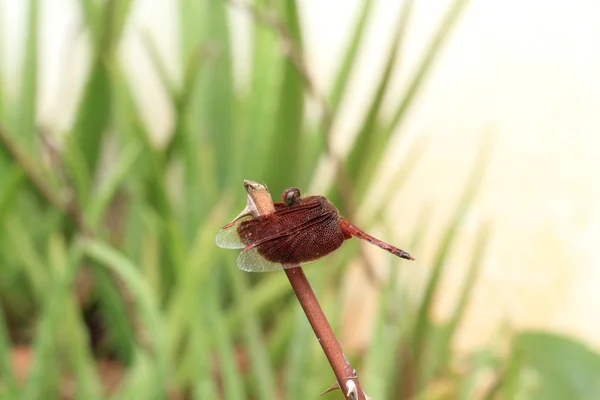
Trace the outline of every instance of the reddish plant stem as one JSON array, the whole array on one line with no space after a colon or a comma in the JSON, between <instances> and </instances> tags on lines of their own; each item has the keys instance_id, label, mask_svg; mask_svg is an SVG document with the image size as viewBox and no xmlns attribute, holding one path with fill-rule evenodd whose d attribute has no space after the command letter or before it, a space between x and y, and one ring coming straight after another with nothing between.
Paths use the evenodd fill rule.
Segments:
<instances>
[{"instance_id":1,"label":"reddish plant stem","mask_svg":"<svg viewBox=\"0 0 600 400\"><path fill-rule=\"evenodd\" d=\"M303 309L310 324L332 368L340 386L343 392L346 385L346 380L353 380L357 387L359 394L359 399L364 399L364 395L360 386L356 372L347 360L339 343L306 277L301 267L284 269L287 276L298 300Z\"/></svg>"},{"instance_id":2,"label":"reddish plant stem","mask_svg":"<svg viewBox=\"0 0 600 400\"><path fill-rule=\"evenodd\" d=\"M351 400L365 400L365 395L360 385L356 372L349 363L305 275L299 263L298 266L288 267L284 270L299 302L304 311L311 326L333 370L340 388L346 399ZM273 202L265 185L250 181L244 181L244 185L247 191L249 199L248 204L254 215L263 215L274 211ZM347 381L353 381L357 388L356 397L352 397L347 391Z\"/></svg>"}]
</instances>

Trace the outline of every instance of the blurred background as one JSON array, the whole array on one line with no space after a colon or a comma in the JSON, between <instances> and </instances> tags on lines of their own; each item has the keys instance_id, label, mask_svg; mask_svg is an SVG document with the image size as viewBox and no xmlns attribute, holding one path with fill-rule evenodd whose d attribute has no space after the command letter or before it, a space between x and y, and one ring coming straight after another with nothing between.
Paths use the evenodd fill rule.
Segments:
<instances>
[{"instance_id":1,"label":"blurred background","mask_svg":"<svg viewBox=\"0 0 600 400\"><path fill-rule=\"evenodd\" d=\"M267 184L275 201L285 187L298 186L304 193L327 195L347 218L366 231L413 254L417 261L409 263L356 240L304 269L368 395L375 399L596 399L600 397L600 256L597 250L600 237L600 55L598 51L600 3L593 1L394 0L310 1L242 0L163 1L135 0L35 0L0 3L0 398L131 399L314 399L336 380L283 273L249 274L235 268L236 251L216 248L214 234L246 205L243 178ZM323 398L342 398L338 391Z\"/></svg>"}]
</instances>

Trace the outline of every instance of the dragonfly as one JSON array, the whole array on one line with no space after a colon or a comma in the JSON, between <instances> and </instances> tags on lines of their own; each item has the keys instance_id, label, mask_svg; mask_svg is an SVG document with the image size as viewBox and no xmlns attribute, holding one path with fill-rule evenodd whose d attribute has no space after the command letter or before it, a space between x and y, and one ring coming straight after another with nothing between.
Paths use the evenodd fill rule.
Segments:
<instances>
[{"instance_id":1,"label":"dragonfly","mask_svg":"<svg viewBox=\"0 0 600 400\"><path fill-rule=\"evenodd\" d=\"M237 259L237 266L242 270L250 272L266 272L296 267L300 264L317 260L339 248L345 240L355 237L366 241L403 259L415 260L410 254L370 235L360 229L341 216L336 208L326 197L317 195L302 197L299 188L292 187L283 191L281 202L274 203L275 211L259 216L248 217L248 213L243 212L231 222L222 227L216 235L216 244L222 248L242 250Z\"/></svg>"}]
</instances>

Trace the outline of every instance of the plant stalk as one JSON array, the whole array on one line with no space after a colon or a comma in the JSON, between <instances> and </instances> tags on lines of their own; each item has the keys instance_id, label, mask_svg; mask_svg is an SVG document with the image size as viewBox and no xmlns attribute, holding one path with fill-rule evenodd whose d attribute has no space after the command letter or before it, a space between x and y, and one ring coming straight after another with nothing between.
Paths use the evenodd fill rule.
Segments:
<instances>
[{"instance_id":1,"label":"plant stalk","mask_svg":"<svg viewBox=\"0 0 600 400\"><path fill-rule=\"evenodd\" d=\"M284 270L299 302L336 376L337 382L346 399L351 400L365 400L366 396L361 387L355 370L348 361L301 267L299 263L295 266L286 265ZM267 214L275 210L270 194L265 185L250 181L244 181L244 185L248 194L249 199L248 203L254 216ZM348 388L356 388L351 390Z\"/></svg>"}]
</instances>

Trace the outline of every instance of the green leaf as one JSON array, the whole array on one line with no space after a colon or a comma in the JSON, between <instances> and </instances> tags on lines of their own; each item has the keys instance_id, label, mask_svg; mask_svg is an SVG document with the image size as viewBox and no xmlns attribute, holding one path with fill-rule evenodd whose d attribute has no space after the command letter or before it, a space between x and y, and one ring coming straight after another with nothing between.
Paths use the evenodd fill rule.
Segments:
<instances>
[{"instance_id":1,"label":"green leaf","mask_svg":"<svg viewBox=\"0 0 600 400\"><path fill-rule=\"evenodd\" d=\"M401 375L405 369L403 363L405 350L404 346L409 329L405 321L413 318L409 309L410 305L407 294L400 286L401 279L400 275L402 266L396 265L394 258L389 258L389 265L390 273L380 293L375 322L373 329L370 348L365 360L363 371L364 383L373 398L384 398L387 392L389 399L395 396L391 393L397 393L398 387L402 386L402 380L398 381L397 377ZM419 212L417 220L412 230L409 248L411 252L415 252L420 246L428 225L429 211L424 206ZM386 230L390 231L389 225Z\"/></svg>"},{"instance_id":2,"label":"green leaf","mask_svg":"<svg viewBox=\"0 0 600 400\"><path fill-rule=\"evenodd\" d=\"M199 134L201 139L199 145L211 148L214 153L216 181L221 188L232 182L232 178L241 174L239 161L241 156L241 144L233 138L233 115L234 95L232 65L230 43L225 2L206 0L192 2L181 0L180 14L184 35L182 56L185 64L198 49L198 44L210 46L216 55L201 71L195 90L191 106L195 111L187 120L186 133L192 138ZM198 143L195 139L184 143ZM242 178L234 179L239 182Z\"/></svg>"},{"instance_id":3,"label":"green leaf","mask_svg":"<svg viewBox=\"0 0 600 400\"><path fill-rule=\"evenodd\" d=\"M304 84L293 63L289 59L284 63L283 79L278 98L278 106L275 116L274 130L270 140L269 157L266 161L264 173L265 180L275 194L290 186L290 182L295 182L299 186L307 185L307 182L300 182L301 171L299 170L302 154L301 150L304 109ZM301 34L301 28L295 1L286 1L284 3L285 22L297 51L302 51Z\"/></svg>"},{"instance_id":4,"label":"green leaf","mask_svg":"<svg viewBox=\"0 0 600 400\"><path fill-rule=\"evenodd\" d=\"M444 353L441 359L442 367L449 368L450 356L451 348L453 339L459 325L463 318L476 281L481 264L490 239L490 228L486 223L478 230L470 264L460 292L460 296L455 307L447 327L447 334Z\"/></svg>"},{"instance_id":5,"label":"green leaf","mask_svg":"<svg viewBox=\"0 0 600 400\"><path fill-rule=\"evenodd\" d=\"M395 69L401 42L404 38L404 34L412 11L413 1L409 0L404 3L399 13L384 70L379 81L378 86L359 132L348 156L347 166L350 179L357 184L357 193L363 192L368 180L372 175L385 147L385 143L390 140L391 132L387 133L379 129L378 122L384 99L391 85L389 83Z\"/></svg>"},{"instance_id":6,"label":"green leaf","mask_svg":"<svg viewBox=\"0 0 600 400\"><path fill-rule=\"evenodd\" d=\"M101 13L101 8L102 4L99 2L87 0L80 0L79 3L82 16L83 16L84 24L92 37L92 42L94 45L98 45L101 34L101 19L98 17Z\"/></svg>"},{"instance_id":7,"label":"green leaf","mask_svg":"<svg viewBox=\"0 0 600 400\"><path fill-rule=\"evenodd\" d=\"M204 300L207 307L207 318L202 319L198 317L195 325L197 334L206 337L212 336L211 338L214 342L218 353L219 361L219 365L223 378L224 399L245 399L243 373L239 369L232 337L232 331L226 329L223 310L219 308L217 303L218 297L214 287L210 282L205 282L204 287L210 286L205 291ZM209 398L206 387L214 385L209 380L198 377L196 387L198 398ZM208 323L215 328L211 335L203 329L201 321ZM199 351L195 356L200 357L203 356ZM205 363L205 367L210 367L209 363ZM207 381L200 386L200 381ZM215 391L211 386L210 392ZM204 345L204 339L200 342ZM201 387L205 389L200 391Z\"/></svg>"},{"instance_id":8,"label":"green leaf","mask_svg":"<svg viewBox=\"0 0 600 400\"><path fill-rule=\"evenodd\" d=\"M160 53L156 43L149 31L144 31L142 37L145 50L149 57L154 69L163 88L169 97L176 98L178 91L172 78L171 78L164 60ZM186 90L186 85L184 85L183 90Z\"/></svg>"},{"instance_id":9,"label":"green leaf","mask_svg":"<svg viewBox=\"0 0 600 400\"><path fill-rule=\"evenodd\" d=\"M73 134L66 137L66 150L63 154L63 161L65 169L69 176L79 205L86 205L88 201L90 192L93 185L93 181L84 155L79 147L77 147L76 138Z\"/></svg>"},{"instance_id":10,"label":"green leaf","mask_svg":"<svg viewBox=\"0 0 600 400\"><path fill-rule=\"evenodd\" d=\"M360 219L367 221L374 219L378 221L387 221L384 214L385 208L388 204L387 200L393 198L395 193L401 190L404 184L411 174L416 168L418 163L425 152L428 144L425 139L414 141L407 152L407 156L403 159L401 164L389 180L385 191L380 197L382 199L378 204L361 207Z\"/></svg>"},{"instance_id":11,"label":"green leaf","mask_svg":"<svg viewBox=\"0 0 600 400\"><path fill-rule=\"evenodd\" d=\"M284 64L286 60L280 45L280 38L273 28L254 19L252 25L251 49L252 53L248 93L245 98L244 120L238 129L238 138L243 141L243 169L247 174L244 178L255 176L262 176L265 169L265 161L271 157L270 151L270 143L274 135L282 133L275 130L276 116L279 109L280 94L282 90ZM266 5L273 4L266 0L258 0L253 2L255 7L262 10Z\"/></svg>"},{"instance_id":12,"label":"green leaf","mask_svg":"<svg viewBox=\"0 0 600 400\"><path fill-rule=\"evenodd\" d=\"M21 219L15 215L12 215L5 220L4 228L8 234L6 237L9 242L11 248L18 258L31 291L37 301L43 303L48 293L46 287L46 283L49 278L49 272L46 267L44 260L37 248L30 233L28 232Z\"/></svg>"},{"instance_id":13,"label":"green leaf","mask_svg":"<svg viewBox=\"0 0 600 400\"><path fill-rule=\"evenodd\" d=\"M55 339L55 334L58 324L57 312L59 299L55 296L48 295L48 302L44 305L33 342L33 353L27 380L23 389L22 399L30 400L34 400L51 397L58 397L61 367L54 343ZM52 286L48 285L49 295L56 290L56 285Z\"/></svg>"},{"instance_id":14,"label":"green leaf","mask_svg":"<svg viewBox=\"0 0 600 400\"><path fill-rule=\"evenodd\" d=\"M13 164L13 165L2 168L4 172L0 175L1 179L0 184L0 225L2 224L12 204L11 204L17 197L19 188L24 176L22 170L17 166Z\"/></svg>"},{"instance_id":15,"label":"green leaf","mask_svg":"<svg viewBox=\"0 0 600 400\"><path fill-rule=\"evenodd\" d=\"M67 150L70 152L80 152L85 163L85 169L91 176L95 175L96 167L103 142L103 137L105 132L108 127L110 119L111 97L111 87L109 73L104 57L98 56L93 64L83 91L83 96L77 109L75 121L71 135L73 136L69 143L72 147Z\"/></svg>"},{"instance_id":16,"label":"green leaf","mask_svg":"<svg viewBox=\"0 0 600 400\"><path fill-rule=\"evenodd\" d=\"M468 3L468 0L455 0L449 8L440 24L437 26L437 30L432 39L425 53L418 66L414 75L410 80L409 86L399 103L390 121L385 130L387 135L391 135L398 127L403 118L407 113L409 107L413 102L417 93L424 81L441 49L451 30L456 24L458 19Z\"/></svg>"},{"instance_id":17,"label":"green leaf","mask_svg":"<svg viewBox=\"0 0 600 400\"><path fill-rule=\"evenodd\" d=\"M344 95L348 84L348 79L355 64L359 46L363 38L367 20L371 13L373 2L372 0L364 0L361 10L359 11L357 20L351 35L349 35L350 39L335 79L329 98L329 104L333 113L338 109L340 102Z\"/></svg>"},{"instance_id":18,"label":"green leaf","mask_svg":"<svg viewBox=\"0 0 600 400\"><path fill-rule=\"evenodd\" d=\"M148 337L147 344L154 358L153 369L153 378L149 386L152 387L152 397L157 396L162 397L166 393L167 377L167 358L165 352L164 334L163 329L164 324L162 320L156 299L136 266L126 257L99 240L91 239L83 239L81 243L84 253L93 260L104 266L122 280L125 287L132 296L138 308L144 330Z\"/></svg>"},{"instance_id":19,"label":"green leaf","mask_svg":"<svg viewBox=\"0 0 600 400\"><path fill-rule=\"evenodd\" d=\"M486 138L486 140L481 146L463 193L458 203L455 211L451 219L446 227L434 258L433 269L427 283L424 295L420 303L413 334L413 353L415 368L418 374L422 372L419 368L421 368L421 359L430 326L429 315L432 306L435 293L438 287L440 278L444 269L447 256L451 247L455 242L460 227L466 214L476 195L483 179L489 159L489 154L491 150L491 142L490 138Z\"/></svg>"},{"instance_id":20,"label":"green leaf","mask_svg":"<svg viewBox=\"0 0 600 400\"><path fill-rule=\"evenodd\" d=\"M157 393L156 386L156 366L151 355L137 347L134 356L134 362L130 365L123 381L120 385L117 394L111 399L118 400L127 400L136 398L145 399L162 399L168 397L163 393Z\"/></svg>"},{"instance_id":21,"label":"green leaf","mask_svg":"<svg viewBox=\"0 0 600 400\"><path fill-rule=\"evenodd\" d=\"M600 395L600 355L580 342L568 337L547 332L531 331L519 334L515 339L513 350L518 354L521 361L520 374L521 390L527 390L528 399L552 400L573 399L589 400L598 399Z\"/></svg>"},{"instance_id":22,"label":"green leaf","mask_svg":"<svg viewBox=\"0 0 600 400\"><path fill-rule=\"evenodd\" d=\"M53 317L60 320L59 331L55 333L62 349L61 353L66 353L66 359L69 365L69 369L75 378L77 398L96 399L101 399L101 385L97 375L95 361L89 347L88 331L79 309L79 305L76 298L72 292L72 285L75 279L75 275L81 261L81 251L75 244L67 253L64 238L56 235L50 237L48 254L57 288L55 295L59 300L57 307L57 314Z\"/></svg>"},{"instance_id":23,"label":"green leaf","mask_svg":"<svg viewBox=\"0 0 600 400\"><path fill-rule=\"evenodd\" d=\"M103 212L105 211L116 192L119 186L126 177L141 151L141 146L138 144L132 144L122 150L108 175L91 200L85 214L89 224L93 229L97 227Z\"/></svg>"},{"instance_id":24,"label":"green leaf","mask_svg":"<svg viewBox=\"0 0 600 400\"><path fill-rule=\"evenodd\" d=\"M157 150L151 140L149 132L144 126L142 118L122 69L117 66L113 72L113 82L115 94L115 125L126 138L136 144L142 144L143 152L138 158L144 161L135 166L139 169L137 181L144 187L146 200L164 219L168 220L172 218L172 205L167 192L165 171L167 167L165 164L163 154Z\"/></svg>"},{"instance_id":25,"label":"green leaf","mask_svg":"<svg viewBox=\"0 0 600 400\"><path fill-rule=\"evenodd\" d=\"M489 227L483 224L478 231L473 249L471 261L465 278L463 282L458 301L448 322L444 323L440 326L433 326L432 334L428 337L423 356L426 361L421 363L422 369L421 374L422 380L428 380L434 376L449 373L452 361L451 354L454 337L458 327L462 319L476 280L477 274L482 261L487 244L489 241Z\"/></svg>"},{"instance_id":26,"label":"green leaf","mask_svg":"<svg viewBox=\"0 0 600 400\"><path fill-rule=\"evenodd\" d=\"M22 73L19 92L20 96L17 123L16 137L25 144L25 148L33 149L36 137L37 89L38 65L38 50L39 8L39 0L30 0L28 6L28 15L26 27L26 34L25 53L21 69Z\"/></svg>"},{"instance_id":27,"label":"green leaf","mask_svg":"<svg viewBox=\"0 0 600 400\"><path fill-rule=\"evenodd\" d=\"M290 294L290 289L288 280L278 274L268 274L255 284L247 300L253 310L260 314L264 314L268 308L274 304L278 304L284 298ZM233 308L228 315L227 322L229 329L236 330L241 329L243 322L243 309L239 308Z\"/></svg>"},{"instance_id":28,"label":"green leaf","mask_svg":"<svg viewBox=\"0 0 600 400\"><path fill-rule=\"evenodd\" d=\"M210 211L211 218L198 227L190 250L186 253L186 257L177 283L166 307L167 323L167 346L169 354L174 354L176 349L181 345L186 332L189 328L191 320L196 315L189 315L196 305L199 288L212 285L211 277L214 273L215 263L218 249L214 244L214 237L223 217L224 207L219 205Z\"/></svg>"},{"instance_id":29,"label":"green leaf","mask_svg":"<svg viewBox=\"0 0 600 400\"><path fill-rule=\"evenodd\" d=\"M243 338L246 345L251 365L251 375L256 386L257 398L272 399L276 398L275 391L276 387L273 372L266 348L260 330L260 322L256 314L248 302L249 294L247 279L247 274L235 268L228 268L229 274L236 298L236 306L241 309L243 316Z\"/></svg>"},{"instance_id":30,"label":"green leaf","mask_svg":"<svg viewBox=\"0 0 600 400\"><path fill-rule=\"evenodd\" d=\"M60 238L55 236L50 238L49 245L49 259L51 263L51 271L44 283L44 297L40 303L41 307L40 320L35 334L32 360L26 384L24 388L23 399L35 399L53 397L57 396L60 389L61 375L66 369L64 364L60 361L64 352L60 345L60 341L64 339L65 329L70 335L69 329L81 329L81 326L75 327L64 323L63 316L63 309L76 273L80 264L81 256L80 247L73 246L67 254ZM90 356L84 348L88 342L76 333L75 343L63 343L69 345L71 351L81 350L85 354L80 354L75 358L79 368L76 372L79 385L78 390L89 395L93 399L99 391L99 385L90 366Z\"/></svg>"},{"instance_id":31,"label":"green leaf","mask_svg":"<svg viewBox=\"0 0 600 400\"><path fill-rule=\"evenodd\" d=\"M85 161L87 170L91 176L95 176L99 156L103 143L104 134L110 124L112 100L111 69L115 65L114 53L125 25L131 0L107 0L104 5L101 15L99 38L91 38L99 40L94 49L93 63L84 88L82 98L77 108L75 122L71 134L73 138L72 145L81 152ZM92 7L84 6L85 16L90 19L95 17Z\"/></svg>"},{"instance_id":32,"label":"green leaf","mask_svg":"<svg viewBox=\"0 0 600 400\"><path fill-rule=\"evenodd\" d=\"M103 268L93 268L91 272L95 288L94 294L98 309L102 319L107 327L106 339L107 347L112 348L118 359L125 363L130 363L135 351L135 333L129 318L127 305L124 301L118 287L116 287L114 280L110 272Z\"/></svg>"},{"instance_id":33,"label":"green leaf","mask_svg":"<svg viewBox=\"0 0 600 400\"><path fill-rule=\"evenodd\" d=\"M348 157L348 169L351 179L357 182L357 192L362 193L375 172L380 160L381 155L390 139L399 126L416 96L440 51L443 44L449 33L469 0L455 0L450 6L427 48L423 57L409 83L408 88L399 101L390 120L385 122L380 117L380 112L396 56L397 47L393 47L390 51L387 65L369 111L353 147ZM396 40L400 39L405 28L412 5L412 1L407 1L404 6L404 10L397 25Z\"/></svg>"}]
</instances>

